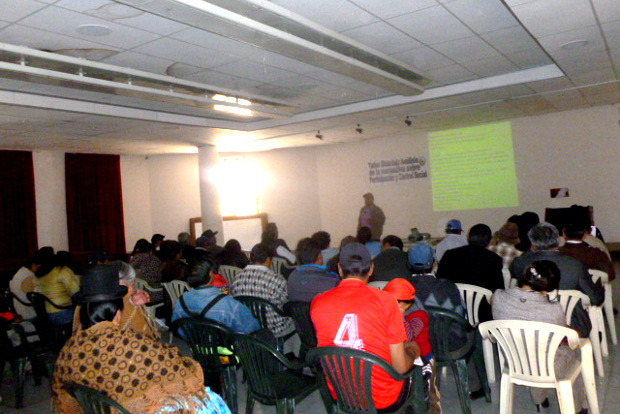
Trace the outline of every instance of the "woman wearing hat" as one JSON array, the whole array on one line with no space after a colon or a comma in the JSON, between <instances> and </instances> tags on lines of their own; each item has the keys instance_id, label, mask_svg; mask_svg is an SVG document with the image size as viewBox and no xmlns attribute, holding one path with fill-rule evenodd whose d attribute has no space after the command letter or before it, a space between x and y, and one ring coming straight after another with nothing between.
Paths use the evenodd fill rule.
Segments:
<instances>
[{"instance_id":1,"label":"woman wearing hat","mask_svg":"<svg viewBox=\"0 0 620 414\"><path fill-rule=\"evenodd\" d=\"M169 344L164 344L138 333L120 328L123 309L123 298L128 292L127 287L119 284L118 270L113 265L97 265L87 269L82 276L82 290L73 297L81 305L80 318L83 329L70 338L59 354L52 384L54 401L59 413L81 413L78 403L62 387L67 383L73 382L88 386L104 393L122 405L130 412L154 414L179 412L201 414L230 414L229 410L219 396L204 387L202 368L197 362L189 358L180 356L177 348Z\"/></svg>"},{"instance_id":2,"label":"woman wearing hat","mask_svg":"<svg viewBox=\"0 0 620 414\"><path fill-rule=\"evenodd\" d=\"M520 242L518 227L516 223L507 222L496 232L494 233L492 241L488 248L490 250L499 255L503 259L503 268L508 268L514 259L520 256L523 253L514 246Z\"/></svg>"}]
</instances>

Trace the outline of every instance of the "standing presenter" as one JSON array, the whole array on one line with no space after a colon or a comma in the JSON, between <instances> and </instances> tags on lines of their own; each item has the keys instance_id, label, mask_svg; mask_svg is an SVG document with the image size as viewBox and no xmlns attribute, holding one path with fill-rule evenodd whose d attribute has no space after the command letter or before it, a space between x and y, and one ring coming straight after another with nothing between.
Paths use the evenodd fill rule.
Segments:
<instances>
[{"instance_id":1,"label":"standing presenter","mask_svg":"<svg viewBox=\"0 0 620 414\"><path fill-rule=\"evenodd\" d=\"M370 228L372 235L372 240L380 241L383 232L383 228L386 218L381 208L374 204L374 197L372 193L367 193L363 195L365 205L361 208L358 221L358 229L362 227L366 227Z\"/></svg>"}]
</instances>

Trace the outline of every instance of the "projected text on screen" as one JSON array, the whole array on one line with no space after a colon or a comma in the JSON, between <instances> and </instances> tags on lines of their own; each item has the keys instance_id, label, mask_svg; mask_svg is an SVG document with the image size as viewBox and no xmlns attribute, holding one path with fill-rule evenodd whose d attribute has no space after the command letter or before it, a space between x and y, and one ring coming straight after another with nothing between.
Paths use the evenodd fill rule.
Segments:
<instances>
[{"instance_id":1,"label":"projected text on screen","mask_svg":"<svg viewBox=\"0 0 620 414\"><path fill-rule=\"evenodd\" d=\"M510 121L493 124L429 133L429 144L431 160L431 171L434 211L440 211L518 206L519 202Z\"/></svg>"}]
</instances>

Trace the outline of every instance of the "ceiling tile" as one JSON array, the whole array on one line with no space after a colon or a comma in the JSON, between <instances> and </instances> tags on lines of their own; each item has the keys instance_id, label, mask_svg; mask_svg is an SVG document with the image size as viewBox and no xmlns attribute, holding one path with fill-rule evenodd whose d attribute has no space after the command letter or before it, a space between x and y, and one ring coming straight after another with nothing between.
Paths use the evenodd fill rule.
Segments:
<instances>
[{"instance_id":1,"label":"ceiling tile","mask_svg":"<svg viewBox=\"0 0 620 414\"><path fill-rule=\"evenodd\" d=\"M438 52L428 47L422 47L398 54L393 55L393 57L421 70L426 71L443 67L454 65L455 62Z\"/></svg>"},{"instance_id":2,"label":"ceiling tile","mask_svg":"<svg viewBox=\"0 0 620 414\"><path fill-rule=\"evenodd\" d=\"M292 72L249 61L238 60L217 67L217 70L224 73L227 73L233 76L239 76L267 83L277 80L295 76L296 75Z\"/></svg>"},{"instance_id":3,"label":"ceiling tile","mask_svg":"<svg viewBox=\"0 0 620 414\"><path fill-rule=\"evenodd\" d=\"M432 70L427 72L428 75L432 80L441 84L450 84L478 78L477 76L459 65L454 65L448 67Z\"/></svg>"},{"instance_id":4,"label":"ceiling tile","mask_svg":"<svg viewBox=\"0 0 620 414\"><path fill-rule=\"evenodd\" d=\"M499 53L480 38L475 36L459 39L433 45L433 49L453 60L457 62L464 61L468 61L492 57L498 57Z\"/></svg>"},{"instance_id":5,"label":"ceiling tile","mask_svg":"<svg viewBox=\"0 0 620 414\"><path fill-rule=\"evenodd\" d=\"M231 56L258 61L262 61L266 53L261 49L217 34L194 28L190 28L174 34L169 37L204 48Z\"/></svg>"},{"instance_id":6,"label":"ceiling tile","mask_svg":"<svg viewBox=\"0 0 620 414\"><path fill-rule=\"evenodd\" d=\"M504 53L508 53L538 48L538 44L536 42L522 26L515 26L507 28L483 34L480 36L487 42L498 50Z\"/></svg>"},{"instance_id":7,"label":"ceiling tile","mask_svg":"<svg viewBox=\"0 0 620 414\"><path fill-rule=\"evenodd\" d=\"M82 48L86 49L91 48L102 48L101 44L90 41L75 38L20 25L13 24L0 31L0 41L6 43L17 45L21 45L36 49L47 50L69 49ZM112 47L105 47L111 49L120 50Z\"/></svg>"},{"instance_id":8,"label":"ceiling tile","mask_svg":"<svg viewBox=\"0 0 620 414\"><path fill-rule=\"evenodd\" d=\"M517 22L509 9L504 6L502 2L495 0L459 0L448 3L445 7L450 11L461 21L473 30L480 34L514 26Z\"/></svg>"},{"instance_id":9,"label":"ceiling tile","mask_svg":"<svg viewBox=\"0 0 620 414\"><path fill-rule=\"evenodd\" d=\"M521 22L534 36L539 37L563 32L594 25L597 23L589 1L579 0L537 0L530 2L512 7L512 9L516 16ZM556 18L550 18L550 16L556 16Z\"/></svg>"},{"instance_id":10,"label":"ceiling tile","mask_svg":"<svg viewBox=\"0 0 620 414\"><path fill-rule=\"evenodd\" d=\"M387 1L365 0L349 0L353 3L375 15L383 19L387 19L437 5L437 1L433 0L400 1Z\"/></svg>"},{"instance_id":11,"label":"ceiling tile","mask_svg":"<svg viewBox=\"0 0 620 414\"><path fill-rule=\"evenodd\" d=\"M557 90L561 89L570 88L574 86L567 77L560 77L562 78L557 78L540 81L525 84L532 89L537 92L541 92Z\"/></svg>"},{"instance_id":12,"label":"ceiling tile","mask_svg":"<svg viewBox=\"0 0 620 414\"><path fill-rule=\"evenodd\" d=\"M620 20L620 3L616 0L592 0L597 17L601 23L611 22Z\"/></svg>"},{"instance_id":13,"label":"ceiling tile","mask_svg":"<svg viewBox=\"0 0 620 414\"><path fill-rule=\"evenodd\" d=\"M4 21L15 22L28 16L49 6L37 2L30 0L19 0L19 7L16 7L16 4L12 1L0 1L0 15Z\"/></svg>"},{"instance_id":14,"label":"ceiling tile","mask_svg":"<svg viewBox=\"0 0 620 414\"><path fill-rule=\"evenodd\" d=\"M509 60L516 64L520 69L526 69L545 65L553 63L549 57L544 51L539 48L510 53Z\"/></svg>"},{"instance_id":15,"label":"ceiling tile","mask_svg":"<svg viewBox=\"0 0 620 414\"><path fill-rule=\"evenodd\" d=\"M556 59L556 62L561 69L570 77L572 76L585 74L589 72L604 69L611 69L611 61L607 52L608 51L596 51L591 53L564 59Z\"/></svg>"},{"instance_id":16,"label":"ceiling tile","mask_svg":"<svg viewBox=\"0 0 620 414\"><path fill-rule=\"evenodd\" d=\"M579 75L571 76L571 81L576 85L589 85L595 83L601 82L616 81L617 77L612 68L606 68L594 71L590 71L586 73Z\"/></svg>"},{"instance_id":17,"label":"ceiling tile","mask_svg":"<svg viewBox=\"0 0 620 414\"><path fill-rule=\"evenodd\" d=\"M430 45L444 42L460 38L469 37L474 33L469 29L442 6L436 6L387 20L388 22L417 40L425 44Z\"/></svg>"},{"instance_id":18,"label":"ceiling tile","mask_svg":"<svg viewBox=\"0 0 620 414\"><path fill-rule=\"evenodd\" d=\"M228 89L241 91L242 90L247 89L258 84L259 82L245 78L232 76L228 74L212 70L209 70L191 75L186 77L186 79L197 82L212 85L216 85Z\"/></svg>"},{"instance_id":19,"label":"ceiling tile","mask_svg":"<svg viewBox=\"0 0 620 414\"><path fill-rule=\"evenodd\" d=\"M398 30L384 22L377 22L372 24L360 27L343 32L342 34L369 47L386 54L392 54L423 46L421 43L415 40Z\"/></svg>"},{"instance_id":20,"label":"ceiling tile","mask_svg":"<svg viewBox=\"0 0 620 414\"><path fill-rule=\"evenodd\" d=\"M495 57L480 59L474 61L460 62L461 65L470 71L481 77L485 77L498 75L516 71L519 69L515 64L511 62L503 56L497 56Z\"/></svg>"},{"instance_id":21,"label":"ceiling tile","mask_svg":"<svg viewBox=\"0 0 620 414\"><path fill-rule=\"evenodd\" d=\"M28 26L35 28L95 42L106 45L125 49L134 47L156 39L158 36L152 33L128 27L112 22L53 6L50 6L37 13L22 20L22 24ZM76 30L79 26L85 24L96 24L108 26L111 30L111 33L105 36L88 36L80 34Z\"/></svg>"},{"instance_id":22,"label":"ceiling tile","mask_svg":"<svg viewBox=\"0 0 620 414\"><path fill-rule=\"evenodd\" d=\"M272 0L273 3L280 5L291 11L307 18L334 31L339 32L378 21L379 19L358 6L346 1L320 0Z\"/></svg>"},{"instance_id":23,"label":"ceiling tile","mask_svg":"<svg viewBox=\"0 0 620 414\"><path fill-rule=\"evenodd\" d=\"M136 52L126 51L114 55L101 61L101 62L123 67L131 68L164 75L166 74L166 70L170 65L174 63L172 60L168 60Z\"/></svg>"},{"instance_id":24,"label":"ceiling tile","mask_svg":"<svg viewBox=\"0 0 620 414\"><path fill-rule=\"evenodd\" d=\"M606 40L607 44L610 49L620 47L620 21L617 22L602 24L602 30Z\"/></svg>"},{"instance_id":25,"label":"ceiling tile","mask_svg":"<svg viewBox=\"0 0 620 414\"><path fill-rule=\"evenodd\" d=\"M607 49L598 26L588 27L539 38L539 41L545 50L556 59L567 58L588 54L594 51L602 51ZM568 43L581 40L587 41L588 45L574 49L561 47Z\"/></svg>"},{"instance_id":26,"label":"ceiling tile","mask_svg":"<svg viewBox=\"0 0 620 414\"><path fill-rule=\"evenodd\" d=\"M211 68L219 66L235 61L233 57L219 53L194 45L169 38L161 38L152 42L134 49L134 51L161 58L165 58L175 62L179 62L203 68Z\"/></svg>"}]
</instances>

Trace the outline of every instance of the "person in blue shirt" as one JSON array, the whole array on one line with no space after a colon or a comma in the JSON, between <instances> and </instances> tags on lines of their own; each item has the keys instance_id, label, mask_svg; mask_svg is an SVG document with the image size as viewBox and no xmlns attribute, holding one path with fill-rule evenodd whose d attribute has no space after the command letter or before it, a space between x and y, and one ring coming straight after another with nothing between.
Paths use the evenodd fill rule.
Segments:
<instances>
[{"instance_id":1,"label":"person in blue shirt","mask_svg":"<svg viewBox=\"0 0 620 414\"><path fill-rule=\"evenodd\" d=\"M287 285L288 297L289 301L294 301L311 302L317 294L324 292L337 286L341 282L341 277L337 274L331 273L324 264L320 245L316 241L311 238L305 238L300 240L297 246L297 259L300 264L299 268L292 272L288 278Z\"/></svg>"},{"instance_id":2,"label":"person in blue shirt","mask_svg":"<svg viewBox=\"0 0 620 414\"><path fill-rule=\"evenodd\" d=\"M229 295L224 293L217 287L213 286L214 276L217 271L217 264L209 258L204 258L195 263L188 278L188 283L192 289L184 293L174 306L172 321L182 318L192 316L199 316L216 321L228 327L235 333L248 334L260 329L259 322L253 315L249 308Z\"/></svg>"}]
</instances>

